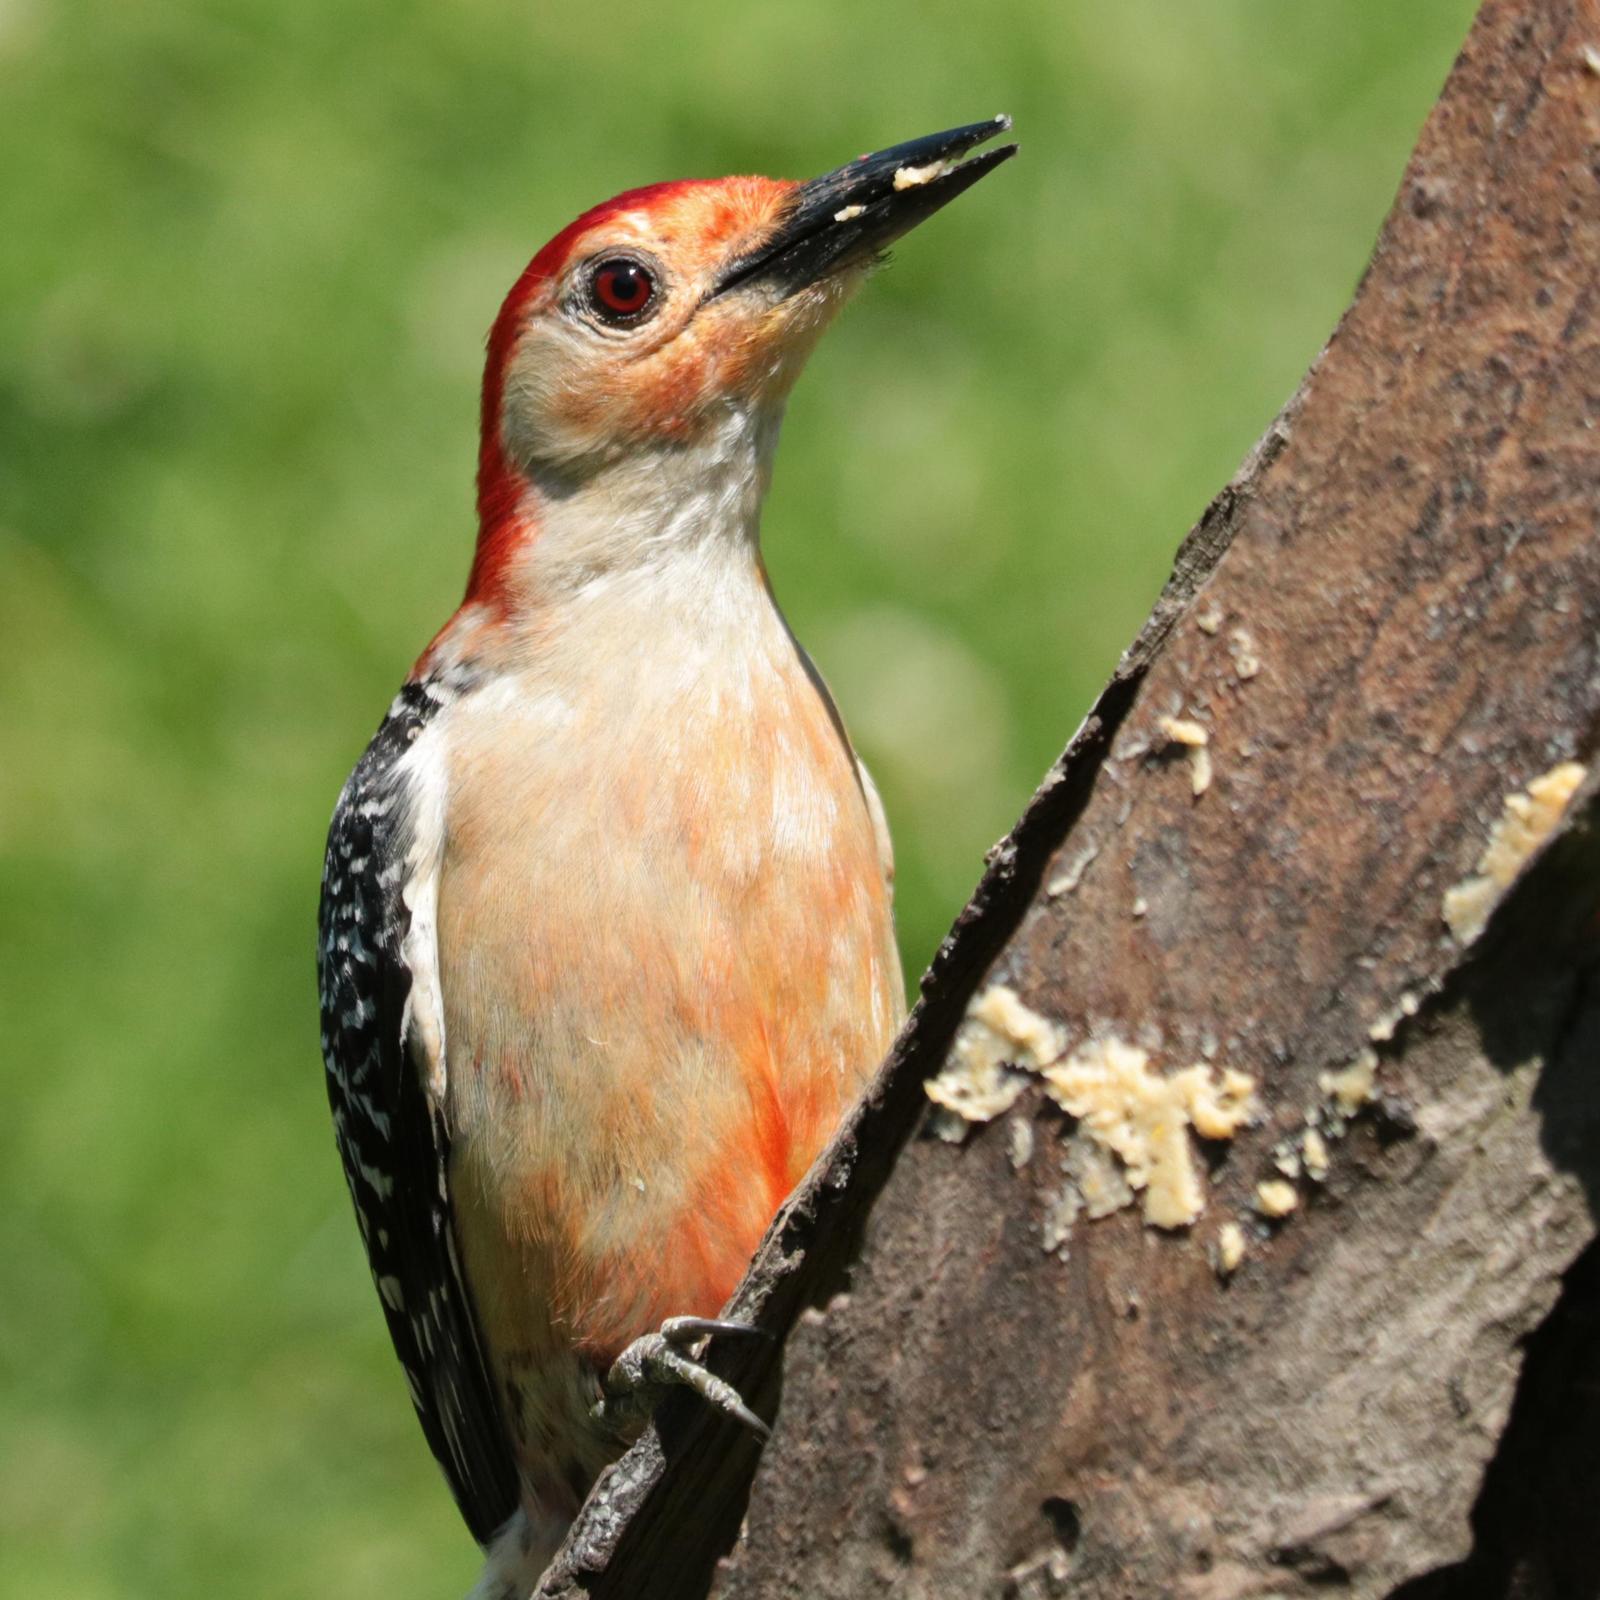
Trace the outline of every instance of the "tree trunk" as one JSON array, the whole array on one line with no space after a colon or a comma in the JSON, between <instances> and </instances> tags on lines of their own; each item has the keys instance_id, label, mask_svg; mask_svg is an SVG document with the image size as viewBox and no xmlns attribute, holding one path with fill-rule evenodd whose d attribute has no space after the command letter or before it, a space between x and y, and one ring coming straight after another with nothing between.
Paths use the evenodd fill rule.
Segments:
<instances>
[{"instance_id":1,"label":"tree trunk","mask_svg":"<svg viewBox=\"0 0 1600 1600\"><path fill-rule=\"evenodd\" d=\"M767 1450L682 1397L600 1485L539 1594L661 1600L985 1596L1551 1596L1600 1596L1600 1247L1593 1244L1600 1179L1600 809L1587 770L1600 710L1600 325L1600 0L1488 0L1422 137L1355 303L1297 395L1185 544L1157 608L964 911L880 1080L768 1238L734 1307L778 1335L769 1347L719 1347L712 1362L778 1419Z\"/></svg>"}]
</instances>

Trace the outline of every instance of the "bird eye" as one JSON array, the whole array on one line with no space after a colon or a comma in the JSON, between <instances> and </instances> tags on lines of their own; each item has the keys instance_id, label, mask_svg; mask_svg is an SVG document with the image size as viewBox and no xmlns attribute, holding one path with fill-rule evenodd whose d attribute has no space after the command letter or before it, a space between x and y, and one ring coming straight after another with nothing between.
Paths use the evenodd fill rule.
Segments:
<instances>
[{"instance_id":1,"label":"bird eye","mask_svg":"<svg viewBox=\"0 0 1600 1600\"><path fill-rule=\"evenodd\" d=\"M656 296L656 283L650 271L635 259L620 257L603 260L595 268L590 279L589 291L592 304L602 317L611 322L625 322L637 319L651 306Z\"/></svg>"}]
</instances>

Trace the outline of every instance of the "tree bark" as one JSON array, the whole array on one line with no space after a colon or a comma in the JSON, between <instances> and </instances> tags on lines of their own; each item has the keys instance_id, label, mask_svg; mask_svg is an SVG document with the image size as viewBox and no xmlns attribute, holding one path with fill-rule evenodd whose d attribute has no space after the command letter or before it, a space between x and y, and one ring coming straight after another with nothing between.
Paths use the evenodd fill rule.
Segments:
<instances>
[{"instance_id":1,"label":"tree bark","mask_svg":"<svg viewBox=\"0 0 1600 1600\"><path fill-rule=\"evenodd\" d=\"M1600 325L1600 0L1488 0L1424 132L1357 298L1304 385L1186 542L1156 609L963 912L880 1079L769 1235L734 1306L776 1338L712 1351L715 1368L778 1419L767 1450L682 1397L601 1483L538 1594L661 1600L973 1596L1537 1596L1600 1596L1600 1245L1600 803L1587 769L1600 713Z\"/></svg>"}]
</instances>

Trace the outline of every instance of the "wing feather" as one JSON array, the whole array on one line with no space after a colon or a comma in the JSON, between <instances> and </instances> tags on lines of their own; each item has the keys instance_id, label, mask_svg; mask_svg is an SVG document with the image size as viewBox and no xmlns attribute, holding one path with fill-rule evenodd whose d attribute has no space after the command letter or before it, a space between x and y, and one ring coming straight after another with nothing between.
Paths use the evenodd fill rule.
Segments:
<instances>
[{"instance_id":1,"label":"wing feather","mask_svg":"<svg viewBox=\"0 0 1600 1600\"><path fill-rule=\"evenodd\" d=\"M464 685L432 678L406 685L352 775L334 812L325 859L319 927L319 965L323 1051L336 1137L376 1286L422 1428L474 1536L485 1545L518 1507L519 1485L506 1425L454 1244L448 1176L448 1132L442 1112L444 1053L431 920L444 797L418 781L414 756L431 719Z\"/></svg>"}]
</instances>

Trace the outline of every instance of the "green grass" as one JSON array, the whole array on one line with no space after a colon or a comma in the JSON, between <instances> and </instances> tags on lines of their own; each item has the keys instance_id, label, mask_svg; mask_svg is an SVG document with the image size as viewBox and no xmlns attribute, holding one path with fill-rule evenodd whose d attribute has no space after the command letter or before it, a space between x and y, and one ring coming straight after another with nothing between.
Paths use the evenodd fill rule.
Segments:
<instances>
[{"instance_id":1,"label":"green grass","mask_svg":"<svg viewBox=\"0 0 1600 1600\"><path fill-rule=\"evenodd\" d=\"M249 0L121 5L0 1L0 639L0 985L6 1114L0 1122L0 1597L449 1596L467 1587L474 1557L414 1426L370 1290L329 1138L316 1042L312 933L321 843L331 800L414 654L455 603L469 557L476 365L496 300L536 245L588 202L652 178L754 169L804 177L861 150L1006 109L1015 115L1023 156L912 238L825 343L794 401L767 521L768 564L798 633L812 645L880 779L898 838L906 965L915 974L1150 603L1176 543L1291 390L1350 296L1417 129L1468 26L1469 0L1208 0L1065 5L560 6Z\"/></svg>"}]
</instances>

